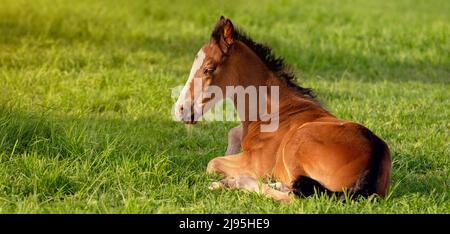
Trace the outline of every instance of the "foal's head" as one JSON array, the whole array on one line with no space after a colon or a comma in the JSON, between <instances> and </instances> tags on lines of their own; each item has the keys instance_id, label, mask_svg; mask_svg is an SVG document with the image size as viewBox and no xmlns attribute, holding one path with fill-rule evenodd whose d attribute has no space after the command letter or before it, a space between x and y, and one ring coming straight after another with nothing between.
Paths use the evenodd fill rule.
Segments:
<instances>
[{"instance_id":1,"label":"foal's head","mask_svg":"<svg viewBox=\"0 0 450 234\"><path fill-rule=\"evenodd\" d=\"M219 91L224 95L226 86L233 85L235 75L230 61L233 56L232 48L235 41L233 38L234 30L232 22L222 16L217 23L211 36L211 40L202 46L196 55L187 81L175 105L174 114L177 119L186 123L195 123L201 115L207 111L222 98L214 97L219 93L214 91Z\"/></svg>"},{"instance_id":2,"label":"foal's head","mask_svg":"<svg viewBox=\"0 0 450 234\"><path fill-rule=\"evenodd\" d=\"M294 74L287 69L283 59L274 55L269 47L253 41L249 38L235 30L231 21L222 16L216 24L209 41L201 47L196 56L187 81L174 107L174 115L177 119L186 123L194 123L215 104L222 99L226 97L230 97L236 102L235 94L240 91L234 91L227 92L227 87L249 87L276 86L284 89L284 96L290 91L301 97L313 99L312 89L300 87L293 82L295 78ZM255 106L256 102L247 106Z\"/></svg>"}]
</instances>

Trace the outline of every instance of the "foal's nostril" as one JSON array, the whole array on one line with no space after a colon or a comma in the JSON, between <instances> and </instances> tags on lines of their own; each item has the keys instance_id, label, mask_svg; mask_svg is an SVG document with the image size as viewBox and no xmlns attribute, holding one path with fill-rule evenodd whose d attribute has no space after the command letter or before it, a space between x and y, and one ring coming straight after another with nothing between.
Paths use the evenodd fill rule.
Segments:
<instances>
[{"instance_id":1,"label":"foal's nostril","mask_svg":"<svg viewBox=\"0 0 450 234\"><path fill-rule=\"evenodd\" d=\"M184 107L182 105L180 108L180 112L183 113L184 109Z\"/></svg>"}]
</instances>

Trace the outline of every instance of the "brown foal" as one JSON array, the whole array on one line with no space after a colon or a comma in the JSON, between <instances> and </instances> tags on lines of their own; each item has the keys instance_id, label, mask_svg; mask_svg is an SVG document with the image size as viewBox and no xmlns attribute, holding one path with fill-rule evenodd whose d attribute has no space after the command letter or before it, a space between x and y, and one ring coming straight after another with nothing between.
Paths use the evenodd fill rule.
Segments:
<instances>
[{"instance_id":1,"label":"brown foal","mask_svg":"<svg viewBox=\"0 0 450 234\"><path fill-rule=\"evenodd\" d=\"M193 113L204 113L209 109L211 98L202 96L210 86L217 86L225 93L227 86L279 87L279 102L276 112L279 124L275 131L264 132L259 129L263 123L259 115L256 120L249 120L248 108L257 105L246 100L245 110L237 110L242 124L230 130L226 156L217 157L208 162L207 173L218 173L226 176L223 180L213 183L211 188L237 188L260 193L278 200L289 201L291 192L300 196L308 196L318 190L330 193L346 191L355 197L376 194L382 197L386 195L389 186L391 166L391 157L388 147L383 140L362 125L337 118L326 110L314 99L311 90L297 86L291 80L295 77L286 70L282 59L273 56L269 48L254 42L234 28L230 20L221 17L215 27L209 42L202 46L196 57L188 80L175 106L175 117L186 123L194 123L198 120ZM258 183L261 178L277 180L276 186ZM237 103L235 94L226 94L235 104ZM202 84L200 89L195 90L193 86L197 80Z\"/></svg>"}]
</instances>

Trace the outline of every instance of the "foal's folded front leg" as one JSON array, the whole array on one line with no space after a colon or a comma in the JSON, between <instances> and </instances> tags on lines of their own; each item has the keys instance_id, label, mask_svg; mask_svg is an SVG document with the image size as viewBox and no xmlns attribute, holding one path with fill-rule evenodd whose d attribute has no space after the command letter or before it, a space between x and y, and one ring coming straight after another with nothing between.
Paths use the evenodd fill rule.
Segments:
<instances>
[{"instance_id":1,"label":"foal's folded front leg","mask_svg":"<svg viewBox=\"0 0 450 234\"><path fill-rule=\"evenodd\" d=\"M250 158L243 153L226 156L217 157L210 160L207 166L207 173L216 173L221 174L225 176L235 176L239 175L243 173L251 173L251 171L248 167Z\"/></svg>"},{"instance_id":2,"label":"foal's folded front leg","mask_svg":"<svg viewBox=\"0 0 450 234\"><path fill-rule=\"evenodd\" d=\"M233 188L251 192L255 192L279 201L286 202L290 201L289 191L280 191L275 189L268 185L263 183L259 183L255 178L247 175L242 175L235 177L228 177L217 182L213 182L209 188L213 190L224 188Z\"/></svg>"},{"instance_id":3,"label":"foal's folded front leg","mask_svg":"<svg viewBox=\"0 0 450 234\"><path fill-rule=\"evenodd\" d=\"M210 187L210 189L228 188L235 188L258 193L279 201L289 201L290 199L288 191L279 191L266 184L259 184L256 178L260 178L264 175L257 175L252 169L250 162L250 157L244 153L234 155L219 157L213 159L208 163L207 170L208 173L218 173L224 175L226 178L218 182L213 182Z\"/></svg>"}]
</instances>

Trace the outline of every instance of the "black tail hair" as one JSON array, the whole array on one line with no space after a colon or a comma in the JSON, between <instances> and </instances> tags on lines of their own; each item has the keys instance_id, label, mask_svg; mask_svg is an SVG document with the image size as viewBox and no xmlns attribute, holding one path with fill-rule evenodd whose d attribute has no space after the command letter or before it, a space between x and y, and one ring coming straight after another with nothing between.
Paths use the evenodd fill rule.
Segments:
<instances>
[{"instance_id":1,"label":"black tail hair","mask_svg":"<svg viewBox=\"0 0 450 234\"><path fill-rule=\"evenodd\" d=\"M318 182L315 180L305 176L300 176L300 177L296 179L293 183L292 187L293 191L294 194L300 197L307 197L313 195L316 191L322 193L326 193L327 195L331 195L334 193L333 192L327 189Z\"/></svg>"}]
</instances>

